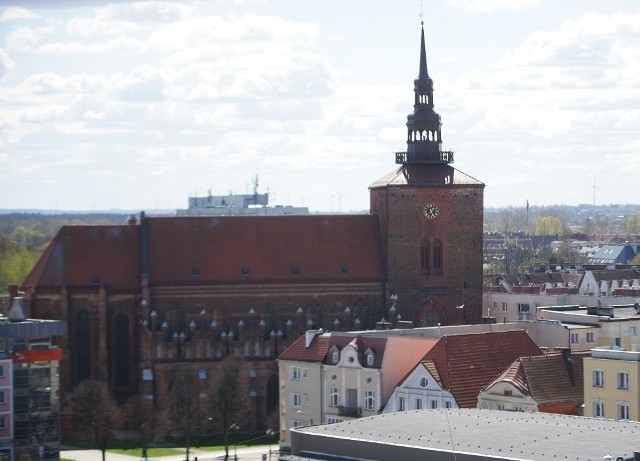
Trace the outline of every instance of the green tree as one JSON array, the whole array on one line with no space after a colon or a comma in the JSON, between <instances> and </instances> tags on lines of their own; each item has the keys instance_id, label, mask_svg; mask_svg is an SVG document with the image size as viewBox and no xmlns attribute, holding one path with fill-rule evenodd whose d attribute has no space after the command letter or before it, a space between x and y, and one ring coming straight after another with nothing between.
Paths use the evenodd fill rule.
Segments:
<instances>
[{"instance_id":1,"label":"green tree","mask_svg":"<svg viewBox=\"0 0 640 461\"><path fill-rule=\"evenodd\" d=\"M535 234L545 236L558 236L562 234L562 225L560 219L556 217L552 216L541 216L536 219L535 224Z\"/></svg>"},{"instance_id":2,"label":"green tree","mask_svg":"<svg viewBox=\"0 0 640 461\"><path fill-rule=\"evenodd\" d=\"M640 216L639 214L636 214L629 216L626 226L626 230L627 234L640 234Z\"/></svg>"}]
</instances>

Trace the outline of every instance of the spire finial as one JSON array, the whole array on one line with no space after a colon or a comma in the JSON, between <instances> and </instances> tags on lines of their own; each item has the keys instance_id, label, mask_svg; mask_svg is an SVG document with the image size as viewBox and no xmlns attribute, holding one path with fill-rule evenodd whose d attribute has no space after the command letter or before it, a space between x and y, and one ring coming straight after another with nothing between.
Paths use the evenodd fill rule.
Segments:
<instances>
[{"instance_id":1,"label":"spire finial","mask_svg":"<svg viewBox=\"0 0 640 461\"><path fill-rule=\"evenodd\" d=\"M421 0L420 3L420 12L419 16L421 19L421 26L425 25L424 24L424 15L423 4L423 0Z\"/></svg>"}]
</instances>

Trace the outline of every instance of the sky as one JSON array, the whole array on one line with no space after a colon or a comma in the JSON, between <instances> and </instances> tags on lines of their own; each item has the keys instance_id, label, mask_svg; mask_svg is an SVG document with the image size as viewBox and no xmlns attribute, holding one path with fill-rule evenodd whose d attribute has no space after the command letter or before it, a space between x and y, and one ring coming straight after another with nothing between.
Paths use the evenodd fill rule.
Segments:
<instances>
[{"instance_id":1,"label":"sky","mask_svg":"<svg viewBox=\"0 0 640 461\"><path fill-rule=\"evenodd\" d=\"M251 193L257 176L259 193L270 192L270 205L307 206L312 211L359 212L369 209L369 185L397 168L394 152L406 150L406 115L413 111L413 81L418 75L421 19L424 23L429 74L433 80L435 110L441 115L443 148L455 152L455 168L485 183L485 207L568 204L639 203L634 187L640 179L640 3L636 0L382 0L224 0L188 1L0 0L0 209L42 209L72 211L186 209L189 196Z\"/></svg>"}]
</instances>

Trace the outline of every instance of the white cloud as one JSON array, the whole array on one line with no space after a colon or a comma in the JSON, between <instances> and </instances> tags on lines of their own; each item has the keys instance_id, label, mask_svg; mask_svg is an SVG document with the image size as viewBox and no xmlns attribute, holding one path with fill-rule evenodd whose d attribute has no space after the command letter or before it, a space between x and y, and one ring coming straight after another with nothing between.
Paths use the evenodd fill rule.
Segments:
<instances>
[{"instance_id":1,"label":"white cloud","mask_svg":"<svg viewBox=\"0 0 640 461\"><path fill-rule=\"evenodd\" d=\"M30 52L41 40L43 36L52 32L53 28L50 26L36 28L25 26L16 29L9 33L6 39L7 49L14 52Z\"/></svg>"},{"instance_id":2,"label":"white cloud","mask_svg":"<svg viewBox=\"0 0 640 461\"><path fill-rule=\"evenodd\" d=\"M482 12L494 10L518 10L536 7L540 6L540 0L449 0L449 4L454 7L470 11L478 11Z\"/></svg>"},{"instance_id":3,"label":"white cloud","mask_svg":"<svg viewBox=\"0 0 640 461\"><path fill-rule=\"evenodd\" d=\"M0 48L0 80L15 67L15 61L11 59L4 49Z\"/></svg>"},{"instance_id":4,"label":"white cloud","mask_svg":"<svg viewBox=\"0 0 640 461\"><path fill-rule=\"evenodd\" d=\"M5 9L0 17L0 22L7 22L28 19L35 19L39 17L39 15L27 9L20 7L9 7Z\"/></svg>"}]
</instances>

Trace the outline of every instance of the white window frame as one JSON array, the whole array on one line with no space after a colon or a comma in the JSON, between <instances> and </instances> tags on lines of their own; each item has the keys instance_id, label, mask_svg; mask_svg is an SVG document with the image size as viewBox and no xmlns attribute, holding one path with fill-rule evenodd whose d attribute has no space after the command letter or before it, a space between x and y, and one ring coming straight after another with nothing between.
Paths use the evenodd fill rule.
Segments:
<instances>
[{"instance_id":1,"label":"white window frame","mask_svg":"<svg viewBox=\"0 0 640 461\"><path fill-rule=\"evenodd\" d=\"M406 398L403 396L398 396L398 411L405 411L406 409Z\"/></svg>"},{"instance_id":2,"label":"white window frame","mask_svg":"<svg viewBox=\"0 0 640 461\"><path fill-rule=\"evenodd\" d=\"M595 343L595 333L593 332L587 332L586 335L586 343Z\"/></svg>"},{"instance_id":3,"label":"white window frame","mask_svg":"<svg viewBox=\"0 0 640 461\"><path fill-rule=\"evenodd\" d=\"M367 366L373 366L374 362L374 357L373 353L369 353L368 355L367 353Z\"/></svg>"},{"instance_id":4,"label":"white window frame","mask_svg":"<svg viewBox=\"0 0 640 461\"><path fill-rule=\"evenodd\" d=\"M579 333L575 332L577 333L570 333L570 343L573 344L580 344L580 340Z\"/></svg>"},{"instance_id":5,"label":"white window frame","mask_svg":"<svg viewBox=\"0 0 640 461\"><path fill-rule=\"evenodd\" d=\"M501 312L507 312L508 310L508 303L506 302L502 302L501 305Z\"/></svg>"},{"instance_id":6,"label":"white window frame","mask_svg":"<svg viewBox=\"0 0 640 461\"><path fill-rule=\"evenodd\" d=\"M417 398L416 399L416 406L415 404L416 410L422 410L423 408L423 399L419 397Z\"/></svg>"},{"instance_id":7,"label":"white window frame","mask_svg":"<svg viewBox=\"0 0 640 461\"><path fill-rule=\"evenodd\" d=\"M339 389L336 387L331 387L330 389L329 402L329 406L335 407L339 406Z\"/></svg>"},{"instance_id":8,"label":"white window frame","mask_svg":"<svg viewBox=\"0 0 640 461\"><path fill-rule=\"evenodd\" d=\"M339 361L339 352L334 350L332 354L332 359L333 363L338 363Z\"/></svg>"},{"instance_id":9,"label":"white window frame","mask_svg":"<svg viewBox=\"0 0 640 461\"><path fill-rule=\"evenodd\" d=\"M302 368L302 373L301 377L304 379L306 379L308 376L308 368L304 367L306 368Z\"/></svg>"},{"instance_id":10,"label":"white window frame","mask_svg":"<svg viewBox=\"0 0 640 461\"><path fill-rule=\"evenodd\" d=\"M617 372L617 385L618 389L629 389L629 374L626 370L622 370Z\"/></svg>"},{"instance_id":11,"label":"white window frame","mask_svg":"<svg viewBox=\"0 0 640 461\"><path fill-rule=\"evenodd\" d=\"M431 400L431 409L438 409L438 401L436 400Z\"/></svg>"},{"instance_id":12,"label":"white window frame","mask_svg":"<svg viewBox=\"0 0 640 461\"><path fill-rule=\"evenodd\" d=\"M629 328L629 336L637 336L638 334L638 330L636 325L630 325Z\"/></svg>"},{"instance_id":13,"label":"white window frame","mask_svg":"<svg viewBox=\"0 0 640 461\"><path fill-rule=\"evenodd\" d=\"M452 408L452 403L449 401L445 401L445 408L449 409Z\"/></svg>"},{"instance_id":14,"label":"white window frame","mask_svg":"<svg viewBox=\"0 0 640 461\"><path fill-rule=\"evenodd\" d=\"M290 374L289 372L290 380L293 381L300 381L301 371L300 367L298 366L290 366L289 368Z\"/></svg>"},{"instance_id":15,"label":"white window frame","mask_svg":"<svg viewBox=\"0 0 640 461\"><path fill-rule=\"evenodd\" d=\"M375 400L375 392L372 390L365 390L364 397L364 409L369 411L374 410Z\"/></svg>"},{"instance_id":16,"label":"white window frame","mask_svg":"<svg viewBox=\"0 0 640 461\"><path fill-rule=\"evenodd\" d=\"M598 401L600 400L596 401L593 401L593 417L600 418L604 418L605 412L605 405L604 401Z\"/></svg>"},{"instance_id":17,"label":"white window frame","mask_svg":"<svg viewBox=\"0 0 640 461\"><path fill-rule=\"evenodd\" d=\"M617 404L617 412L618 420L629 420L630 418L630 407L629 403L626 402L622 402Z\"/></svg>"},{"instance_id":18,"label":"white window frame","mask_svg":"<svg viewBox=\"0 0 640 461\"><path fill-rule=\"evenodd\" d=\"M292 408L301 408L302 406L302 394L298 393L292 393L291 396L291 404Z\"/></svg>"},{"instance_id":19,"label":"white window frame","mask_svg":"<svg viewBox=\"0 0 640 461\"><path fill-rule=\"evenodd\" d=\"M419 381L419 383L420 387L425 388L427 387L429 382L427 377L426 376L422 376Z\"/></svg>"},{"instance_id":20,"label":"white window frame","mask_svg":"<svg viewBox=\"0 0 640 461\"><path fill-rule=\"evenodd\" d=\"M604 371L600 369L594 369L592 372L592 387L604 387Z\"/></svg>"}]
</instances>

